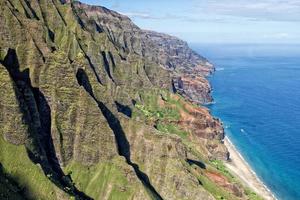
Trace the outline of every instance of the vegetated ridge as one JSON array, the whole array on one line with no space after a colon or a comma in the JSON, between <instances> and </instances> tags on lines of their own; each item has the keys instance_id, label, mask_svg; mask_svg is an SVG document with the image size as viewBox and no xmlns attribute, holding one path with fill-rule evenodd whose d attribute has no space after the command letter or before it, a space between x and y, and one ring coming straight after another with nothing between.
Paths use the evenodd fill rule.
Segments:
<instances>
[{"instance_id":1,"label":"vegetated ridge","mask_svg":"<svg viewBox=\"0 0 300 200\"><path fill-rule=\"evenodd\" d=\"M200 105L211 102L209 82L204 78L215 70L213 66L204 58L192 51L184 41L168 35L140 29L126 16L99 6L91 6L79 2L52 0L0 0L0 177L0 199L194 199L255 199L259 197L241 185L226 169L221 161L229 158L228 152L222 141L224 132L220 121L212 117L207 109Z\"/></svg>"}]
</instances>

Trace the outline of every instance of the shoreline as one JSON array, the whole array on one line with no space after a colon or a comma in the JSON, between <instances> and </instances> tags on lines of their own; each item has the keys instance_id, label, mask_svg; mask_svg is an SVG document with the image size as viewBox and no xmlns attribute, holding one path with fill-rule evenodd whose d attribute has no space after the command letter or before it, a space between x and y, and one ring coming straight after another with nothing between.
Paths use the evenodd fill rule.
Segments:
<instances>
[{"instance_id":1,"label":"shoreline","mask_svg":"<svg viewBox=\"0 0 300 200\"><path fill-rule=\"evenodd\" d=\"M258 177L251 167L245 160L230 140L227 136L224 139L224 143L228 150L230 154L230 161L226 162L224 162L225 166L229 169L232 174L239 178L242 182L244 184L251 189L256 193L263 198L267 200L277 200L273 193L271 191Z\"/></svg>"}]
</instances>

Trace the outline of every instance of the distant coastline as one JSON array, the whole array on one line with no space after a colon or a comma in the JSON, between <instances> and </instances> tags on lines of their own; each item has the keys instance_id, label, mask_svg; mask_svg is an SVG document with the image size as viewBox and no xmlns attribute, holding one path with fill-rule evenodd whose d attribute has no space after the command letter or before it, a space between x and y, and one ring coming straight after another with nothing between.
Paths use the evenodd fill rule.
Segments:
<instances>
[{"instance_id":1,"label":"distant coastline","mask_svg":"<svg viewBox=\"0 0 300 200\"><path fill-rule=\"evenodd\" d=\"M265 199L268 200L278 200L275 196L271 191L259 178L248 163L247 163L243 157L239 152L234 145L227 136L226 136L224 140L224 143L230 153L230 161L226 162L225 163L226 167L237 177L247 186L254 191L259 195Z\"/></svg>"}]
</instances>

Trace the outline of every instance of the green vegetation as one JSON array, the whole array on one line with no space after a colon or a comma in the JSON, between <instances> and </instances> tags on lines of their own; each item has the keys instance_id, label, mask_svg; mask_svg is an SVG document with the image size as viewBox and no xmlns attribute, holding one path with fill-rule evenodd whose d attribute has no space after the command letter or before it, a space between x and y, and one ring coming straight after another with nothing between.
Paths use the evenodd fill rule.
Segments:
<instances>
[{"instance_id":1,"label":"green vegetation","mask_svg":"<svg viewBox=\"0 0 300 200\"><path fill-rule=\"evenodd\" d=\"M1 135L0 138L0 162L5 170L6 173L10 175L10 176L18 185L18 187L23 189L26 197L35 199L39 198L40 199L56 199L56 195L55 193L56 187L44 174L40 166L35 164L28 158L26 150L24 146L17 146L6 142Z\"/></svg>"},{"instance_id":2,"label":"green vegetation","mask_svg":"<svg viewBox=\"0 0 300 200\"><path fill-rule=\"evenodd\" d=\"M90 166L85 166L77 162L74 162L70 164L65 168L65 172L71 176L76 185L75 185L79 190L83 191L87 194L93 198L98 199L102 197L109 197L106 199L131 199L136 189L134 183L129 183L122 168L120 168L121 163L125 164L124 160L118 159L120 160L113 160L116 162L103 162L96 165Z\"/></svg>"},{"instance_id":3,"label":"green vegetation","mask_svg":"<svg viewBox=\"0 0 300 200\"><path fill-rule=\"evenodd\" d=\"M212 181L205 176L204 175L200 175L199 174L198 179L201 183L204 188L213 195L216 199L221 200L233 200L237 199L236 197L221 187L217 185Z\"/></svg>"},{"instance_id":4,"label":"green vegetation","mask_svg":"<svg viewBox=\"0 0 300 200\"><path fill-rule=\"evenodd\" d=\"M141 96L142 96L143 103L140 102L135 105L136 110L138 111L134 114L138 117L141 113L146 119L146 120L154 122L156 129L164 133L175 134L184 139L187 137L188 133L184 131L176 124L180 118L180 112L183 108L180 97L177 99L171 98L171 94L167 91L152 91L148 93L143 92Z\"/></svg>"},{"instance_id":5,"label":"green vegetation","mask_svg":"<svg viewBox=\"0 0 300 200\"><path fill-rule=\"evenodd\" d=\"M21 200L23 195L23 191L13 179L13 178L9 177L11 176L5 172L0 162L0 199L8 199Z\"/></svg>"},{"instance_id":6,"label":"green vegetation","mask_svg":"<svg viewBox=\"0 0 300 200\"><path fill-rule=\"evenodd\" d=\"M250 189L248 188L246 188L245 191L245 193L249 199L250 200L262 200L264 199L259 196L254 192Z\"/></svg>"},{"instance_id":7,"label":"green vegetation","mask_svg":"<svg viewBox=\"0 0 300 200\"><path fill-rule=\"evenodd\" d=\"M179 120L180 116L179 114L179 110L177 106L177 101L172 100L172 99L169 92L153 90L148 92L143 92L141 93L142 101L144 102L138 102L135 106L139 111L149 119L158 119L162 120L169 121ZM162 102L160 105L159 101Z\"/></svg>"},{"instance_id":8,"label":"green vegetation","mask_svg":"<svg viewBox=\"0 0 300 200\"><path fill-rule=\"evenodd\" d=\"M213 160L210 162L212 165L213 166L224 175L230 179L232 179L230 180L234 179L234 177L228 170L224 164L223 161L215 159L216 160Z\"/></svg>"},{"instance_id":9,"label":"green vegetation","mask_svg":"<svg viewBox=\"0 0 300 200\"><path fill-rule=\"evenodd\" d=\"M239 185L242 187L242 184L230 173L224 164L223 161L219 160L213 160L209 162L211 163L211 165L228 178L229 178L230 181ZM261 200L263 199L254 192L250 189L249 188L245 188L245 193L249 200Z\"/></svg>"},{"instance_id":10,"label":"green vegetation","mask_svg":"<svg viewBox=\"0 0 300 200\"><path fill-rule=\"evenodd\" d=\"M185 131L180 130L180 129L177 125L173 124L168 124L158 123L156 128L160 131L164 133L168 133L175 134L179 136L183 139L185 139L187 137L188 133Z\"/></svg>"}]
</instances>

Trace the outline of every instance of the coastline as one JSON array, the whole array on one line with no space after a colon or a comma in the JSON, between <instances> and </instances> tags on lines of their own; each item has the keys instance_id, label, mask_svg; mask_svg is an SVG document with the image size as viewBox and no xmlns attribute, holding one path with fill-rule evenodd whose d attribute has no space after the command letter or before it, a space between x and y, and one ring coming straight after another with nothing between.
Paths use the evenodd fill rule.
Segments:
<instances>
[{"instance_id":1,"label":"coastline","mask_svg":"<svg viewBox=\"0 0 300 200\"><path fill-rule=\"evenodd\" d=\"M225 165L230 171L233 174L241 180L243 184L244 184L255 192L263 198L267 200L276 200L276 198L272 192L270 190L257 176L250 166L244 159L227 136L224 139L224 143L228 150L230 154L230 161L226 162L224 162Z\"/></svg>"}]
</instances>

